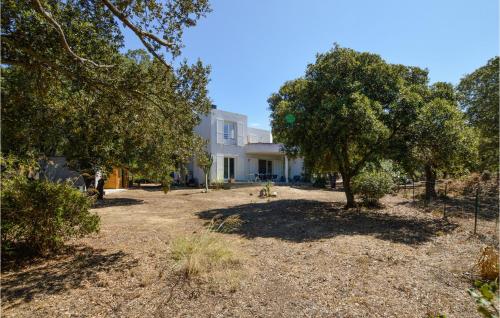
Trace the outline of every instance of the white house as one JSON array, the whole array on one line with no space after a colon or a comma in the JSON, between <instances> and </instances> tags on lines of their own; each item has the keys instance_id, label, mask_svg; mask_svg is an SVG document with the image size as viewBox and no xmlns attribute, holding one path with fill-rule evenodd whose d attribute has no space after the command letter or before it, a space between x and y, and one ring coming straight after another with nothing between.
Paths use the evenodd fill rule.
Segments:
<instances>
[{"instance_id":1,"label":"white house","mask_svg":"<svg viewBox=\"0 0 500 318\"><path fill-rule=\"evenodd\" d=\"M201 123L194 129L198 134L208 141L208 150L213 156L213 163L210 174L210 181L227 181L231 179L238 181L256 181L270 179L277 181L287 182L296 176L300 176L303 172L303 159L290 160L281 150L281 144L272 143L272 136L270 131L248 127L247 115L239 114L220 110L213 107L209 114L203 117ZM201 183L204 183L204 172L196 165L196 158L188 167L191 175Z\"/></svg>"}]
</instances>

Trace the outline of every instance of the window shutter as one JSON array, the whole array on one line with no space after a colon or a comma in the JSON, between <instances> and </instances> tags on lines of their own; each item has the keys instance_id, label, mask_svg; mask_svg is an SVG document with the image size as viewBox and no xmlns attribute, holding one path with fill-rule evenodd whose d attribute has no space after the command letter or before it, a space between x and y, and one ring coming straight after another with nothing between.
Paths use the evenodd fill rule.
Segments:
<instances>
[{"instance_id":1,"label":"window shutter","mask_svg":"<svg viewBox=\"0 0 500 318\"><path fill-rule=\"evenodd\" d=\"M237 125L237 144L238 146L242 146L244 145L243 132L243 124L242 122L238 122Z\"/></svg>"},{"instance_id":2,"label":"window shutter","mask_svg":"<svg viewBox=\"0 0 500 318\"><path fill-rule=\"evenodd\" d=\"M217 143L219 144L223 144L224 138L223 129L224 131L224 121L221 119L217 119L216 129L217 137Z\"/></svg>"},{"instance_id":3,"label":"window shutter","mask_svg":"<svg viewBox=\"0 0 500 318\"><path fill-rule=\"evenodd\" d=\"M222 154L217 154L216 166L217 170L216 168L217 181L222 181L224 178L224 155Z\"/></svg>"}]
</instances>

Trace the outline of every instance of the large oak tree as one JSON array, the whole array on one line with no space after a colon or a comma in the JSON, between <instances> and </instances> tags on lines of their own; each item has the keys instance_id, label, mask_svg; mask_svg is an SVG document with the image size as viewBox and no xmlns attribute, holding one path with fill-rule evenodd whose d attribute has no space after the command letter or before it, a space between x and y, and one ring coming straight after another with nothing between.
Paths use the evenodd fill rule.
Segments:
<instances>
[{"instance_id":1,"label":"large oak tree","mask_svg":"<svg viewBox=\"0 0 500 318\"><path fill-rule=\"evenodd\" d=\"M291 154L304 156L312 167L335 166L342 176L348 207L355 206L354 195L351 188L351 181L367 163L375 161L390 153L395 141L405 134L410 124L415 121L423 104L421 94L427 84L427 71L417 68L387 63L378 55L335 46L330 52L317 55L316 61L308 66L304 77L285 83L280 90L269 98L273 132L276 140L283 143L286 151Z\"/></svg>"},{"instance_id":2,"label":"large oak tree","mask_svg":"<svg viewBox=\"0 0 500 318\"><path fill-rule=\"evenodd\" d=\"M116 164L154 174L168 174L177 161L185 161L202 142L193 133L193 128L199 121L199 116L209 110L210 105L206 89L209 69L200 62L193 65L173 61L180 53L183 28L194 26L197 19L210 11L207 1L200 0L144 1L75 1L36 0L28 1L2 1L2 152L23 156L29 153L66 156L78 170L92 172L96 169ZM144 45L145 51L122 53L124 42L119 22L132 31Z\"/></svg>"}]
</instances>

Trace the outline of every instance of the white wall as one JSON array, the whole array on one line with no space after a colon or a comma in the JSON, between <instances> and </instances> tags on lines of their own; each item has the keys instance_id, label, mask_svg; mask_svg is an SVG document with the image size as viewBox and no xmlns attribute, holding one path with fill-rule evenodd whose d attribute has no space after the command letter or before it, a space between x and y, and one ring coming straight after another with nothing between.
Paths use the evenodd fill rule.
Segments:
<instances>
[{"instance_id":1,"label":"white wall","mask_svg":"<svg viewBox=\"0 0 500 318\"><path fill-rule=\"evenodd\" d=\"M289 159L289 179L293 181L293 177L297 175L301 176L301 175L303 172L303 160L302 158L299 158L295 159Z\"/></svg>"},{"instance_id":2,"label":"white wall","mask_svg":"<svg viewBox=\"0 0 500 318\"><path fill-rule=\"evenodd\" d=\"M235 176L236 180L246 180L246 157L244 145L246 144L247 118L245 115L228 112L216 109L211 111L210 118L210 123L211 127L210 132L210 147L209 152L213 155L215 160L211 172L211 181L223 178L223 157L231 157L235 159ZM236 145L227 145L217 142L217 120L222 121L228 121L236 123Z\"/></svg>"},{"instance_id":3,"label":"white wall","mask_svg":"<svg viewBox=\"0 0 500 318\"><path fill-rule=\"evenodd\" d=\"M201 123L195 128L195 132L208 141L208 145L207 149L212 155L214 159L210 174L210 181L215 181L223 178L223 163L224 157L231 157L235 159L235 179L243 181L249 179L249 173L258 173L258 159L262 159L273 160L273 174L284 175L284 167L283 158L279 156L267 156L247 155L245 146L250 142L263 143L272 143L272 136L270 131L249 127L247 125L248 121L247 116L217 109L212 109L210 113L206 116L202 117ZM228 121L236 123L236 145L225 145L223 142L223 121ZM298 159L293 161L289 161L289 167L290 171L289 178L302 173L302 159ZM204 176L203 172L195 163L193 166L193 177L197 179L200 183L204 183ZM270 145L263 145L267 151ZM222 132L220 130L222 122ZM222 133L222 141L220 134Z\"/></svg>"}]
</instances>

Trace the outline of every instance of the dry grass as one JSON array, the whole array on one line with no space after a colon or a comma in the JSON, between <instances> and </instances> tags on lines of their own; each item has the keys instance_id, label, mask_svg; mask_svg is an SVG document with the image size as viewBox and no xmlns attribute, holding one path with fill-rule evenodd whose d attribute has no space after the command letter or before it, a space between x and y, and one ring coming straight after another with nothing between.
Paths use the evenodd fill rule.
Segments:
<instances>
[{"instance_id":1,"label":"dry grass","mask_svg":"<svg viewBox=\"0 0 500 318\"><path fill-rule=\"evenodd\" d=\"M421 208L417 204L398 196L388 196L382 199L385 209L342 210L346 196L340 191L302 187L276 187L280 198L269 201L256 199L261 186L239 187L234 184L232 189L201 194L199 189L174 189L167 196L159 189L138 189L109 194L108 202L116 203L95 209L103 219L100 234L74 240L80 246L92 246L91 250L69 254L64 257L42 261L2 274L2 317L269 317L426 317L427 313L466 318L478 317L474 300L465 292L470 286L470 271L487 239L496 232L494 219L479 217L477 227L482 236L473 236L474 219L468 214L449 213L447 221ZM221 222L231 215L238 215L244 224L229 234L201 230L216 214L222 214ZM213 238L213 243L201 243L203 234ZM230 252L207 252L217 250L217 245ZM186 271L194 273L189 280L183 277Z\"/></svg>"},{"instance_id":2,"label":"dry grass","mask_svg":"<svg viewBox=\"0 0 500 318\"><path fill-rule=\"evenodd\" d=\"M222 214L218 214L213 217L209 224L207 228L210 231L214 232L227 233L231 233L236 231L241 228L244 222L240 217L240 215L236 214L228 216L229 217L224 218Z\"/></svg>"},{"instance_id":3,"label":"dry grass","mask_svg":"<svg viewBox=\"0 0 500 318\"><path fill-rule=\"evenodd\" d=\"M183 236L174 240L171 245L171 256L178 266L178 271L184 275L188 279L198 276L202 276L216 272L234 269L241 265L241 260L237 253L224 241L219 237L211 233L203 233L189 236Z\"/></svg>"},{"instance_id":4,"label":"dry grass","mask_svg":"<svg viewBox=\"0 0 500 318\"><path fill-rule=\"evenodd\" d=\"M498 252L495 248L490 246L487 246L482 249L481 255L477 263L481 278L488 280L493 280L499 277L499 256Z\"/></svg>"}]
</instances>

